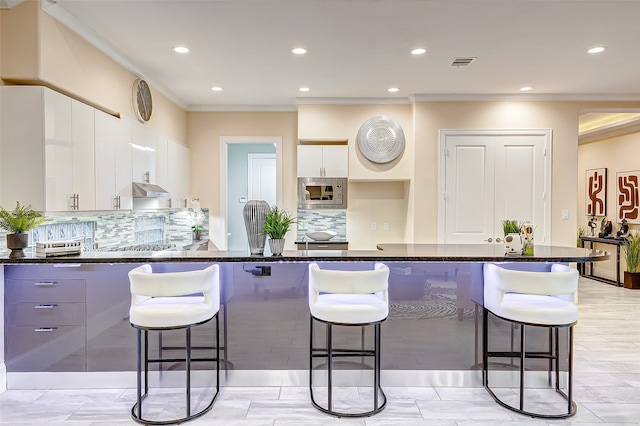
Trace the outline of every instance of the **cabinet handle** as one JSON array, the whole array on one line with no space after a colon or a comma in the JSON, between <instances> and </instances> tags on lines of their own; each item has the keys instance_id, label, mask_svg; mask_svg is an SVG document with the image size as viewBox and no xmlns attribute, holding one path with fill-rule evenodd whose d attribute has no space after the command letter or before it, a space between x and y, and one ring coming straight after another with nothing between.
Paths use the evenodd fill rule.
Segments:
<instances>
[{"instance_id":1,"label":"cabinet handle","mask_svg":"<svg viewBox=\"0 0 640 426\"><path fill-rule=\"evenodd\" d=\"M319 248L327 248L330 246L326 245L319 245L315 247Z\"/></svg>"},{"instance_id":2,"label":"cabinet handle","mask_svg":"<svg viewBox=\"0 0 640 426\"><path fill-rule=\"evenodd\" d=\"M36 286L43 287L51 287L57 284L57 282L37 282L33 284Z\"/></svg>"},{"instance_id":3,"label":"cabinet handle","mask_svg":"<svg viewBox=\"0 0 640 426\"><path fill-rule=\"evenodd\" d=\"M42 304L38 305L36 305L35 304L34 309L54 309L52 308L59 306L56 304Z\"/></svg>"},{"instance_id":4,"label":"cabinet handle","mask_svg":"<svg viewBox=\"0 0 640 426\"><path fill-rule=\"evenodd\" d=\"M34 332L52 332L58 329L56 328L58 327L40 327L36 329L34 329Z\"/></svg>"},{"instance_id":5,"label":"cabinet handle","mask_svg":"<svg viewBox=\"0 0 640 426\"><path fill-rule=\"evenodd\" d=\"M168 201L168 208L172 208L172 198L169 198Z\"/></svg>"},{"instance_id":6,"label":"cabinet handle","mask_svg":"<svg viewBox=\"0 0 640 426\"><path fill-rule=\"evenodd\" d=\"M185 197L184 202L184 208L187 208L188 207L187 203L187 199Z\"/></svg>"},{"instance_id":7,"label":"cabinet handle","mask_svg":"<svg viewBox=\"0 0 640 426\"><path fill-rule=\"evenodd\" d=\"M143 173L143 181L146 183L150 183L150 172L148 171Z\"/></svg>"},{"instance_id":8,"label":"cabinet handle","mask_svg":"<svg viewBox=\"0 0 640 426\"><path fill-rule=\"evenodd\" d=\"M121 207L120 200L120 196L115 196L114 199L113 205L115 209L120 209Z\"/></svg>"},{"instance_id":9,"label":"cabinet handle","mask_svg":"<svg viewBox=\"0 0 640 426\"><path fill-rule=\"evenodd\" d=\"M75 209L78 210L79 210L79 194L74 195L76 196L76 202Z\"/></svg>"}]
</instances>

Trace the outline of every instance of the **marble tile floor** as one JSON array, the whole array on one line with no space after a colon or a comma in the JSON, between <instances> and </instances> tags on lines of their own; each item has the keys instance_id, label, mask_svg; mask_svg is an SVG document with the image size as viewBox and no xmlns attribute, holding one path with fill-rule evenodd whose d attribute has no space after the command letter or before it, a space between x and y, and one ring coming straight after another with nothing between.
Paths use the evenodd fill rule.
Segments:
<instances>
[{"instance_id":1,"label":"marble tile floor","mask_svg":"<svg viewBox=\"0 0 640 426\"><path fill-rule=\"evenodd\" d=\"M535 420L504 409L497 405L482 388L438 387L384 387L388 397L388 407L377 416L365 419L333 419L311 407L307 387L223 387L219 398L211 411L201 418L186 424L195 425L258 426L285 426L292 425L325 426L329 424L378 426L397 425L409 426L426 425L432 426L539 425L574 424L583 426L606 425L640 426L640 313L640 292L581 278L579 298L580 314L575 341L575 400L578 405L578 414L567 420ZM10 390L0 394L0 425L29 426L56 423L79 426L112 426L137 425L130 418L129 412L135 398L135 389L79 390ZM149 403L149 415L160 417L172 415L173 400L182 402L176 390L162 388ZM336 398L359 402L367 397L368 388L344 388L337 392ZM545 394L535 394L536 401L545 404ZM500 389L508 395L512 390Z\"/></svg>"}]
</instances>

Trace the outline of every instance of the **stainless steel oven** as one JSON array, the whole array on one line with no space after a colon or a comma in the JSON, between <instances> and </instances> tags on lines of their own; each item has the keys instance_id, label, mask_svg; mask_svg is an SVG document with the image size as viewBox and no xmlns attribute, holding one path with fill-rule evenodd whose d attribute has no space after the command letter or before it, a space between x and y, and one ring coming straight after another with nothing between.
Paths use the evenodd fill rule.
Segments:
<instances>
[{"instance_id":1,"label":"stainless steel oven","mask_svg":"<svg viewBox=\"0 0 640 426\"><path fill-rule=\"evenodd\" d=\"M306 178L298 178L298 209L347 209L347 178L308 177Z\"/></svg>"}]
</instances>

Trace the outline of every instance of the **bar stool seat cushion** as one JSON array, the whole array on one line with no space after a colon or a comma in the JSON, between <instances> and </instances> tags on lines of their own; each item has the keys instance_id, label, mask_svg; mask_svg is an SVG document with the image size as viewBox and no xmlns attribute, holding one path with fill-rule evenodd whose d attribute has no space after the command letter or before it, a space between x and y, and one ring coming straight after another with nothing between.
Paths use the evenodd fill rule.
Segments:
<instances>
[{"instance_id":1,"label":"bar stool seat cushion","mask_svg":"<svg viewBox=\"0 0 640 426\"><path fill-rule=\"evenodd\" d=\"M200 323L212 318L216 313L212 306L205 304L205 297L186 297L156 297L141 301L139 297L137 305L130 310L130 322L139 326L151 328L177 327Z\"/></svg>"},{"instance_id":2,"label":"bar stool seat cushion","mask_svg":"<svg viewBox=\"0 0 640 426\"><path fill-rule=\"evenodd\" d=\"M388 315L388 302L374 294L363 294L359 295L330 293L332 294L319 294L315 303L310 306L311 314L317 319L329 322L351 324L363 324L384 320Z\"/></svg>"},{"instance_id":3,"label":"bar stool seat cushion","mask_svg":"<svg viewBox=\"0 0 640 426\"><path fill-rule=\"evenodd\" d=\"M506 293L498 306L494 308L493 313L498 316L515 321L533 324L549 325L568 324L575 322L578 318L578 309L576 305L571 302L554 297L542 295L537 295L513 293Z\"/></svg>"},{"instance_id":4,"label":"bar stool seat cushion","mask_svg":"<svg viewBox=\"0 0 640 426\"><path fill-rule=\"evenodd\" d=\"M146 264L138 267L129 272L132 299L129 313L131 325L142 327L153 328L183 327L200 323L212 319L218 312L220 308L219 282L217 265L213 265L202 270L179 272L153 273L150 265Z\"/></svg>"},{"instance_id":5,"label":"bar stool seat cushion","mask_svg":"<svg viewBox=\"0 0 640 426\"><path fill-rule=\"evenodd\" d=\"M563 265L553 265L550 272L536 272L512 270L506 269L494 264L484 264L484 306L495 315L513 321L540 325L555 326L571 324L576 322L578 318L577 295L578 271Z\"/></svg>"}]
</instances>

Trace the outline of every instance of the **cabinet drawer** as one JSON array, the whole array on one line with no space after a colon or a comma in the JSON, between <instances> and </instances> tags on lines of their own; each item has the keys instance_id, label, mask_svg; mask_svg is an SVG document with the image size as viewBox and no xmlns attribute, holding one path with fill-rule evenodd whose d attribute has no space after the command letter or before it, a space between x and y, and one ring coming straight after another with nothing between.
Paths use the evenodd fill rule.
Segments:
<instances>
[{"instance_id":1,"label":"cabinet drawer","mask_svg":"<svg viewBox=\"0 0 640 426\"><path fill-rule=\"evenodd\" d=\"M28 326L6 326L6 362L8 371L84 371L85 357L85 326L54 326L50 327Z\"/></svg>"},{"instance_id":2,"label":"cabinet drawer","mask_svg":"<svg viewBox=\"0 0 640 426\"><path fill-rule=\"evenodd\" d=\"M348 242L340 243L324 243L320 242L306 243L302 243L296 242L297 250L306 250L308 246L308 250L348 250Z\"/></svg>"},{"instance_id":3,"label":"cabinet drawer","mask_svg":"<svg viewBox=\"0 0 640 426\"><path fill-rule=\"evenodd\" d=\"M33 279L8 279L5 281L6 303L27 302L39 302L43 303L66 302L85 302L85 280L79 279L41 279L37 280Z\"/></svg>"},{"instance_id":4,"label":"cabinet drawer","mask_svg":"<svg viewBox=\"0 0 640 426\"><path fill-rule=\"evenodd\" d=\"M6 306L6 317L7 325L57 326L72 325L83 325L85 320L85 303L68 302L48 303L26 303L8 303Z\"/></svg>"}]
</instances>

